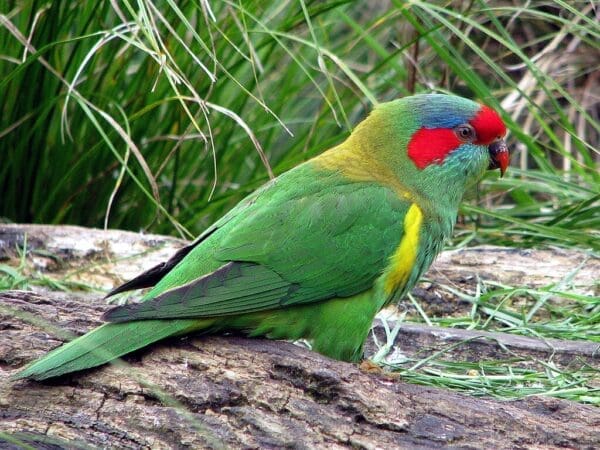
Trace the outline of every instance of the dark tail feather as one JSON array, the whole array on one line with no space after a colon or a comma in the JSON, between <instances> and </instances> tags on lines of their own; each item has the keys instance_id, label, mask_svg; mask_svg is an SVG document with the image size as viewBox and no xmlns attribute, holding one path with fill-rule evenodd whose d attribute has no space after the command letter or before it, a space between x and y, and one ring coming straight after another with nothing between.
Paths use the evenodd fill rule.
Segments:
<instances>
[{"instance_id":1,"label":"dark tail feather","mask_svg":"<svg viewBox=\"0 0 600 450\"><path fill-rule=\"evenodd\" d=\"M108 293L105 298L130 290L150 287L155 285L185 257L199 242L196 242L180 249L167 261L159 264L144 272L133 279L117 287Z\"/></svg>"}]
</instances>

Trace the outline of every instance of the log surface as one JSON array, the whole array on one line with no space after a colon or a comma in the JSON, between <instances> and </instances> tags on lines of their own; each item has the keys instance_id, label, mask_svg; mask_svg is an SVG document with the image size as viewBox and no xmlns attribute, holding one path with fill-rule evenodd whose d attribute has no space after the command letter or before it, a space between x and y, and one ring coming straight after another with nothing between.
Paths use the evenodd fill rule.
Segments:
<instances>
[{"instance_id":1,"label":"log surface","mask_svg":"<svg viewBox=\"0 0 600 450\"><path fill-rule=\"evenodd\" d=\"M472 397L441 389L412 385L384 375L365 373L352 364L334 361L290 343L232 336L173 339L126 358L126 365L111 365L43 383L25 381L11 382L8 378L18 367L57 345L61 340L30 323L32 319L45 319L55 326L77 335L98 324L95 319L107 308L96 297L67 294L10 291L0 294L0 304L6 310L27 312L21 319L5 312L0 318L3 325L0 343L0 431L13 434L37 448L43 444L85 444L93 447L144 448L286 448L447 448L592 448L600 442L600 409L552 398L536 398L507 402Z\"/></svg>"},{"instance_id":2,"label":"log surface","mask_svg":"<svg viewBox=\"0 0 600 450\"><path fill-rule=\"evenodd\" d=\"M600 440L600 408L551 398L533 397L517 401L499 401L489 398L476 398L452 391L409 384L384 374L365 373L352 364L334 361L290 343L232 336L203 336L167 340L126 358L123 364L110 365L43 383L8 380L20 367L59 344L70 335L78 335L99 324L98 318L108 307L100 294L66 293L39 290L0 292L0 448L17 448L24 443L36 448L330 448L538 448L596 448ZM131 233L65 228L38 227L27 242L38 269L83 279L87 272L98 285L109 289L119 279L119 264L139 270L156 264L146 246L158 246L164 257L181 245L181 241ZM399 335L399 345L409 353L411 341L416 349L451 339L454 332L412 325ZM593 365L598 362L594 347L587 344L556 343L562 355L573 354ZM536 342L518 340L514 342L501 341L504 347L519 351L545 352ZM6 236L19 237L18 226L10 226L10 234L0 228L0 249L9 258L14 250ZM578 272L580 288L585 289L585 276L593 277L596 260ZM85 242L87 250L69 250L65 242ZM480 341L493 348L498 336L483 336ZM89 265L84 272L74 269L84 261ZM135 253L144 253L143 262L136 262ZM483 347L471 354L472 358L488 350ZM126 258L117 258L119 248L124 249ZM79 239L73 234L79 230L85 235ZM474 341L475 336L457 336Z\"/></svg>"}]
</instances>

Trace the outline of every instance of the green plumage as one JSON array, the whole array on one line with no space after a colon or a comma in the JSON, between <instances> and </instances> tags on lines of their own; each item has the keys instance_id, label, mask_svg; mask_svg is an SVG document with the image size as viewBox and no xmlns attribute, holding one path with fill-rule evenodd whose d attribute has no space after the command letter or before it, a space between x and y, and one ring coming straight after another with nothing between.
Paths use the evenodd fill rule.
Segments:
<instances>
[{"instance_id":1,"label":"green plumage","mask_svg":"<svg viewBox=\"0 0 600 450\"><path fill-rule=\"evenodd\" d=\"M51 352L22 371L18 376L42 379L99 365L166 337L193 332L209 333L230 330L240 330L252 336L265 336L278 339L308 339L315 350L334 358L355 361L361 358L363 344L374 316L384 305L404 295L428 267L451 231L465 186L481 176L488 164L487 148L480 145L463 145L448 156L444 162L418 171L407 157L406 148L411 137L422 124L435 120L430 115L420 116L414 104L439 105L457 116L457 120L472 116L477 107L475 103L457 97L431 95L411 97L383 105L358 127L345 143L283 174L252 194L211 227L188 248L184 257L173 260L174 267L166 266L150 274L144 274L123 289L157 283L139 303L111 309L104 317L110 322ZM406 237L404 247L415 253L408 270L401 257L391 258ZM412 220L409 211L414 204L424 219L405 232L405 223ZM391 280L404 279L390 288ZM418 241L418 248L412 248L412 239Z\"/></svg>"}]
</instances>

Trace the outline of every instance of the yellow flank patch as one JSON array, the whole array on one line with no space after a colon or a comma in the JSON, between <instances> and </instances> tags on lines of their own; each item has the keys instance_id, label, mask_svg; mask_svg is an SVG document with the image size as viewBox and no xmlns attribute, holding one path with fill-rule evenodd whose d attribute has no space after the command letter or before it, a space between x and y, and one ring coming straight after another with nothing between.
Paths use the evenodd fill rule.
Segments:
<instances>
[{"instance_id":1,"label":"yellow flank patch","mask_svg":"<svg viewBox=\"0 0 600 450\"><path fill-rule=\"evenodd\" d=\"M398 247L391 258L391 267L385 281L385 290L387 294L391 294L395 290L407 282L415 263L418 249L420 232L423 218L423 214L421 210L414 202L410 207L404 219L404 234Z\"/></svg>"}]
</instances>

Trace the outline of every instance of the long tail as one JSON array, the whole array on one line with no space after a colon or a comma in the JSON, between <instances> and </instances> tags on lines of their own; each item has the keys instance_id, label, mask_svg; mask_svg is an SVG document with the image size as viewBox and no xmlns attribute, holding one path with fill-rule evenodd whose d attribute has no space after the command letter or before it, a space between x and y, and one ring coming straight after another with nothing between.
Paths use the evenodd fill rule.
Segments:
<instances>
[{"instance_id":1,"label":"long tail","mask_svg":"<svg viewBox=\"0 0 600 450\"><path fill-rule=\"evenodd\" d=\"M12 378L16 379L29 378L37 380L41 380L100 365L157 341L173 335L182 334L197 329L203 328L203 321L193 320L144 320L130 322L105 324L70 342L50 352L40 359L32 363Z\"/></svg>"}]
</instances>

